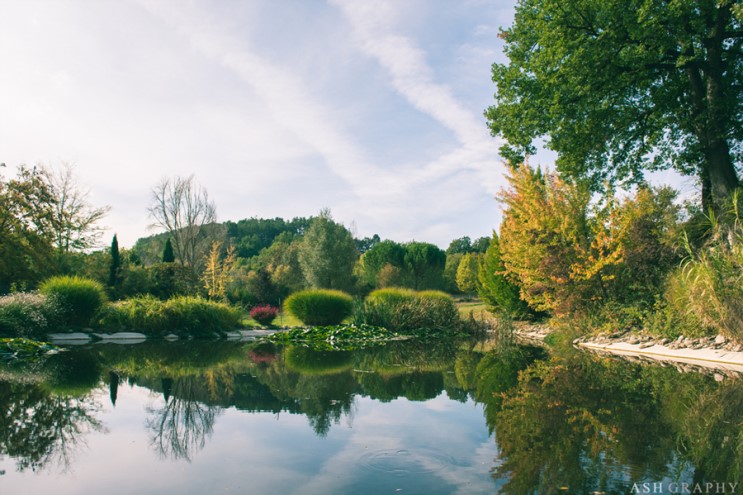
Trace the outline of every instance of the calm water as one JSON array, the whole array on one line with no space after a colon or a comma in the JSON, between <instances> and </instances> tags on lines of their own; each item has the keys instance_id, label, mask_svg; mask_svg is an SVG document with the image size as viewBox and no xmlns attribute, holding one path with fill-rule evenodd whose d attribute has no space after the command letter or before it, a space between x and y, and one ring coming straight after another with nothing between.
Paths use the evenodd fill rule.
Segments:
<instances>
[{"instance_id":1,"label":"calm water","mask_svg":"<svg viewBox=\"0 0 743 495\"><path fill-rule=\"evenodd\" d=\"M172 494L253 493L302 494L581 493L643 493L643 482L658 493L691 493L695 483L727 483L725 493L743 493L729 485L743 479L743 388L740 381L679 373L673 368L643 366L577 353L551 356L539 348L474 343L441 345L400 343L359 351L318 351L297 347L220 342L92 346L73 349L39 362L0 366L0 494Z\"/></svg>"}]
</instances>

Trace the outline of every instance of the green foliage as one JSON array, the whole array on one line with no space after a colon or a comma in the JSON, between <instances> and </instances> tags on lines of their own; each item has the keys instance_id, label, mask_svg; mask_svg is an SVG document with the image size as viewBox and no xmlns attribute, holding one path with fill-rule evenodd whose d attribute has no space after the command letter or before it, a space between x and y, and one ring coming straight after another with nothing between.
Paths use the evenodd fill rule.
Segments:
<instances>
[{"instance_id":1,"label":"green foliage","mask_svg":"<svg viewBox=\"0 0 743 495\"><path fill-rule=\"evenodd\" d=\"M701 328L708 332L719 333L738 341L743 341L743 259L743 228L739 211L740 199L736 193L728 207L731 223L725 224L717 221L715 216L710 218L710 235L705 245L696 250L688 245L689 255L680 270L674 273L667 283L665 300L669 307L682 316L686 326Z\"/></svg>"},{"instance_id":2,"label":"green foliage","mask_svg":"<svg viewBox=\"0 0 743 495\"><path fill-rule=\"evenodd\" d=\"M685 298L681 295L687 290L685 280L679 269L670 275L665 294L645 316L643 322L643 330L658 336L675 339L681 336L694 338L694 337L712 336L716 332L711 328L703 325L697 315L689 312L687 307L681 307Z\"/></svg>"},{"instance_id":3,"label":"green foliage","mask_svg":"<svg viewBox=\"0 0 743 495\"><path fill-rule=\"evenodd\" d=\"M513 25L502 33L509 62L493 64L493 80L497 86L495 105L486 111L492 133L508 141L500 153L514 165L536 152L533 141L548 136L547 146L558 153L558 170L589 181L594 190L600 190L607 178L643 182L643 169L675 168L683 174L695 174L701 179L705 209L723 201L738 183L734 164L739 162L743 136L741 79L743 68L739 38L741 19L730 14L734 3L711 0L681 0L669 3L640 0L591 0L567 5L561 0L519 0Z\"/></svg>"},{"instance_id":4,"label":"green foliage","mask_svg":"<svg viewBox=\"0 0 743 495\"><path fill-rule=\"evenodd\" d=\"M108 287L114 288L118 286L121 276L121 259L118 242L116 233L113 237L110 249L110 259L108 283Z\"/></svg>"},{"instance_id":5,"label":"green foliage","mask_svg":"<svg viewBox=\"0 0 743 495\"><path fill-rule=\"evenodd\" d=\"M68 324L76 326L84 326L89 325L92 318L106 300L106 295L103 287L99 282L74 276L58 276L46 280L40 287L40 292L46 296L55 298L62 309L63 321Z\"/></svg>"},{"instance_id":6,"label":"green foliage","mask_svg":"<svg viewBox=\"0 0 743 495\"><path fill-rule=\"evenodd\" d=\"M462 293L469 294L475 293L477 286L477 282L479 259L477 254L467 253L463 255L457 268L456 279L457 287Z\"/></svg>"},{"instance_id":7,"label":"green foliage","mask_svg":"<svg viewBox=\"0 0 743 495\"><path fill-rule=\"evenodd\" d=\"M493 311L504 314L510 317L520 319L526 318L534 314L520 297L519 288L505 277L505 268L502 262L497 232L493 232L493 236L487 250L481 258L478 266L477 291L479 296Z\"/></svg>"},{"instance_id":8,"label":"green foliage","mask_svg":"<svg viewBox=\"0 0 743 495\"><path fill-rule=\"evenodd\" d=\"M451 333L457 334L463 330L463 324L453 299L447 294L437 291L429 291L417 292L407 289L393 288L386 288L372 292L361 306L356 309L355 320L358 324L363 323L383 327L395 332L422 335L428 332L441 335Z\"/></svg>"},{"instance_id":9,"label":"green foliage","mask_svg":"<svg viewBox=\"0 0 743 495\"><path fill-rule=\"evenodd\" d=\"M276 241L290 243L297 237L303 234L309 226L311 219L300 217L288 221L281 218L267 219L252 218L241 220L237 222L226 222L227 236L235 247L237 256L243 258L250 258L256 256L263 250L270 247Z\"/></svg>"},{"instance_id":10,"label":"green foliage","mask_svg":"<svg viewBox=\"0 0 743 495\"><path fill-rule=\"evenodd\" d=\"M404 269L405 247L397 242L390 240L385 240L375 244L372 248L365 252L360 259L361 270L364 281L374 288L382 287L385 285L380 285L380 272L388 266L396 268L399 272ZM382 280L382 282L387 284L388 280ZM389 279L389 274L385 276Z\"/></svg>"},{"instance_id":11,"label":"green foliage","mask_svg":"<svg viewBox=\"0 0 743 495\"><path fill-rule=\"evenodd\" d=\"M366 237L362 239L354 239L356 246L357 251L362 254L366 253L382 240L378 234L375 234L371 237Z\"/></svg>"},{"instance_id":12,"label":"green foliage","mask_svg":"<svg viewBox=\"0 0 743 495\"><path fill-rule=\"evenodd\" d=\"M175 257L172 244L170 236L166 240L165 245L163 249L162 256L162 263L171 263L175 262Z\"/></svg>"},{"instance_id":13,"label":"green foliage","mask_svg":"<svg viewBox=\"0 0 743 495\"><path fill-rule=\"evenodd\" d=\"M308 283L315 288L348 290L353 286L352 271L358 255L352 235L343 225L334 222L328 210L323 210L318 217L313 218L304 236L299 252L299 262Z\"/></svg>"},{"instance_id":14,"label":"green foliage","mask_svg":"<svg viewBox=\"0 0 743 495\"><path fill-rule=\"evenodd\" d=\"M158 336L170 334L209 337L238 327L241 320L241 314L239 310L229 305L197 297L181 296L162 301L152 296L141 296L109 305L100 312L97 323L101 328L116 330L130 330Z\"/></svg>"},{"instance_id":15,"label":"green foliage","mask_svg":"<svg viewBox=\"0 0 743 495\"><path fill-rule=\"evenodd\" d=\"M264 293L258 292L253 294L255 299L260 300L274 304L278 304L290 294L306 287L306 282L299 259L301 240L296 239L289 241L281 238L285 236L279 236L271 246L262 250L254 260L257 265L256 272L264 271L268 277L270 284L270 290Z\"/></svg>"},{"instance_id":16,"label":"green foliage","mask_svg":"<svg viewBox=\"0 0 743 495\"><path fill-rule=\"evenodd\" d=\"M443 289L449 293L456 294L460 293L456 280L458 268L464 254L460 253L455 253L453 254L447 254L443 277L444 281L444 285Z\"/></svg>"},{"instance_id":17,"label":"green foliage","mask_svg":"<svg viewBox=\"0 0 743 495\"><path fill-rule=\"evenodd\" d=\"M62 311L56 298L34 293L25 293L17 292L9 295L0 297L0 335L15 337L41 338L48 332L53 330L55 326L62 321Z\"/></svg>"},{"instance_id":18,"label":"green foliage","mask_svg":"<svg viewBox=\"0 0 743 495\"><path fill-rule=\"evenodd\" d=\"M435 245L428 243L414 241L405 244L405 253L404 260L408 273L411 278L410 286L416 290L433 289L440 289L443 285L443 276L446 260L446 253Z\"/></svg>"},{"instance_id":19,"label":"green foliage","mask_svg":"<svg viewBox=\"0 0 743 495\"><path fill-rule=\"evenodd\" d=\"M278 287L273 282L270 274L265 268L260 268L241 274L239 270L231 276L227 286L227 298L231 303L241 305L245 307L251 307L257 304L269 304L278 305L282 295Z\"/></svg>"},{"instance_id":20,"label":"green foliage","mask_svg":"<svg viewBox=\"0 0 743 495\"><path fill-rule=\"evenodd\" d=\"M415 301L417 293L411 289L394 287L377 289L368 295L366 301L375 304L400 304Z\"/></svg>"},{"instance_id":21,"label":"green foliage","mask_svg":"<svg viewBox=\"0 0 743 495\"><path fill-rule=\"evenodd\" d=\"M188 267L179 263L158 263L145 268L147 279L146 286L141 288L142 292L150 294L161 299L167 299L171 297L198 293L200 288L198 279L192 270Z\"/></svg>"},{"instance_id":22,"label":"green foliage","mask_svg":"<svg viewBox=\"0 0 743 495\"><path fill-rule=\"evenodd\" d=\"M473 241L472 246L472 252L477 253L485 253L488 248L490 244L490 237L484 236Z\"/></svg>"},{"instance_id":23,"label":"green foliage","mask_svg":"<svg viewBox=\"0 0 743 495\"><path fill-rule=\"evenodd\" d=\"M459 254L463 254L471 252L472 248L471 240L469 236L464 236L464 237L452 240L446 250L446 255Z\"/></svg>"},{"instance_id":24,"label":"green foliage","mask_svg":"<svg viewBox=\"0 0 743 495\"><path fill-rule=\"evenodd\" d=\"M284 305L286 311L308 325L338 325L353 312L353 300L351 296L341 291L325 289L311 289L294 293L287 298Z\"/></svg>"},{"instance_id":25,"label":"green foliage","mask_svg":"<svg viewBox=\"0 0 743 495\"><path fill-rule=\"evenodd\" d=\"M6 292L11 288L11 284L32 287L42 279L54 273L55 267L53 244L52 217L55 202L53 192L41 170L34 168L19 167L16 178L7 180L0 175L0 293Z\"/></svg>"}]
</instances>

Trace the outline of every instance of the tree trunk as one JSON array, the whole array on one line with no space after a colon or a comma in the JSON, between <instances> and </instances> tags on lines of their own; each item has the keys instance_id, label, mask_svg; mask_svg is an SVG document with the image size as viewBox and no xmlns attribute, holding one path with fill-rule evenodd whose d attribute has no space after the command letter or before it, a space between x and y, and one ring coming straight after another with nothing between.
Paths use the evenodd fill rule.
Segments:
<instances>
[{"instance_id":1,"label":"tree trunk","mask_svg":"<svg viewBox=\"0 0 743 495\"><path fill-rule=\"evenodd\" d=\"M711 146L705 150L706 172L710 188L708 201L711 200L711 204L703 205L706 211L710 209L718 214L722 213L725 209L725 205L733 192L739 185L737 174L730 155L729 147L726 141L722 141L713 147Z\"/></svg>"},{"instance_id":2,"label":"tree trunk","mask_svg":"<svg viewBox=\"0 0 743 495\"><path fill-rule=\"evenodd\" d=\"M725 28L729 21L731 14L730 7L720 3L713 19L709 37L704 42L707 58L707 62L703 69L706 79L706 92L705 96L707 109L706 122L706 139L704 153L710 184L713 210L720 214L731 194L739 184L737 174L731 157L730 148L725 135L726 123L729 119L728 113L729 109L725 108L725 91L723 83L724 74L723 47L725 40Z\"/></svg>"},{"instance_id":3,"label":"tree trunk","mask_svg":"<svg viewBox=\"0 0 743 495\"><path fill-rule=\"evenodd\" d=\"M700 146L703 158L699 173L702 184L702 193L703 207L705 211L711 210L718 214L722 213L731 194L740 185L732 158L726 132L730 109L726 107L724 76L725 70L725 62L723 58L723 48L725 41L725 28L731 16L730 5L718 5L706 18L709 36L703 40L704 47L701 52L704 58L688 65L686 69L690 84L691 110L694 120L694 131ZM688 40L681 53L691 60L699 57L700 51Z\"/></svg>"}]
</instances>

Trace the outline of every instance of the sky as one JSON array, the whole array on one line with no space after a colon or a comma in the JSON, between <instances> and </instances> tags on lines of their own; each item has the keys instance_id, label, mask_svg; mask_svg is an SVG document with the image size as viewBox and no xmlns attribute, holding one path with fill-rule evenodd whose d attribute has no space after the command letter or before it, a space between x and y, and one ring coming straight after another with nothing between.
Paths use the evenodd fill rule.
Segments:
<instances>
[{"instance_id":1,"label":"sky","mask_svg":"<svg viewBox=\"0 0 743 495\"><path fill-rule=\"evenodd\" d=\"M453 238L489 236L500 223L500 208L495 197L504 185L504 165L497 152L501 142L490 135L482 112L493 102L492 62L506 62L498 32L512 23L514 0L0 0L0 161L8 165L0 171L9 177L20 164L56 167L70 162L95 207L109 205L104 244L117 232L120 245L131 246L139 237L156 233L147 214L152 188L165 177L194 175L216 204L219 221L258 218L313 216L325 207L358 238L375 234L401 242L428 241L445 248ZM531 162L549 166L554 158L542 152Z\"/></svg>"}]
</instances>

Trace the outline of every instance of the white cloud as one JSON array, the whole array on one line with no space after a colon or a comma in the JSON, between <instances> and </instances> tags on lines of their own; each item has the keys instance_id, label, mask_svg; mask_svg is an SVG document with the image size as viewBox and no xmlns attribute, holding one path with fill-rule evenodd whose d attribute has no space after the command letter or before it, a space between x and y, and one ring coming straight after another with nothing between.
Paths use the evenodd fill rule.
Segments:
<instances>
[{"instance_id":1,"label":"white cloud","mask_svg":"<svg viewBox=\"0 0 743 495\"><path fill-rule=\"evenodd\" d=\"M476 82L489 68L478 66L489 57L488 36L479 26L494 16L461 16L463 39L440 41L452 45L432 59L426 41L436 36L427 25L438 9L427 2L345 2L299 4L291 8L263 1L229 4L166 1L100 2L26 2L5 0L0 26L0 63L12 77L0 78L0 160L9 164L70 161L76 163L82 181L90 185L95 202L114 206L106 223L118 232L125 246L145 233L148 190L163 175L194 173L216 200L221 220L256 216L295 216L312 214L329 205L337 218L347 224L356 219L360 236L375 233L402 241L414 238L445 244L454 236L487 234L496 222L491 197L501 185L496 142L489 137L480 113L487 104L489 81ZM489 7L465 5L473 11Z\"/></svg>"}]
</instances>

